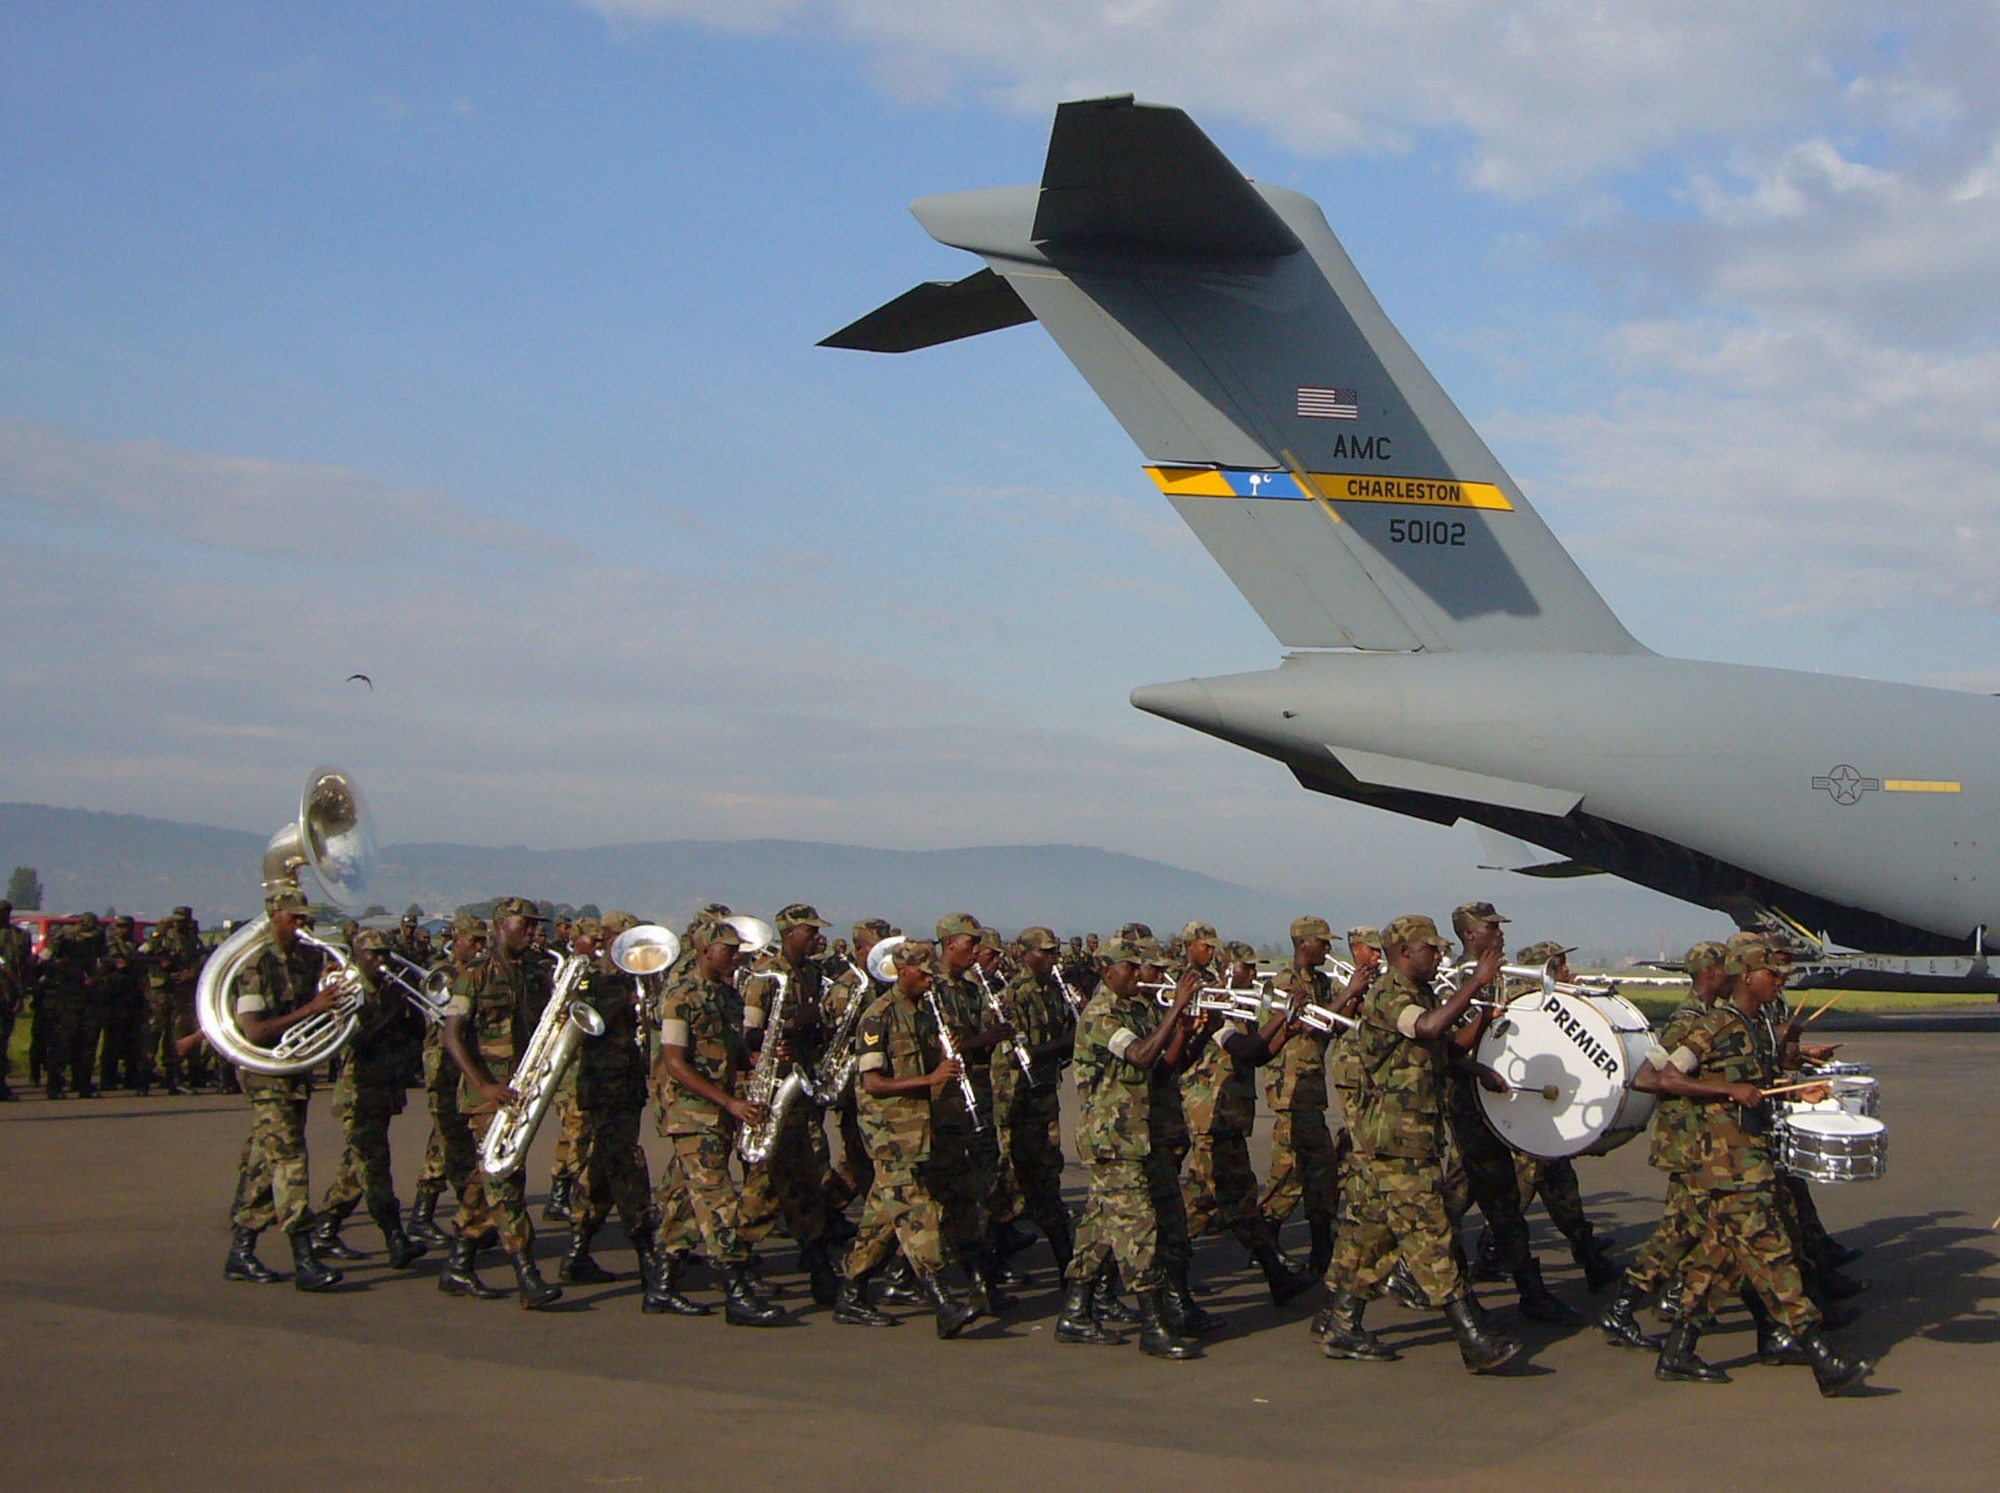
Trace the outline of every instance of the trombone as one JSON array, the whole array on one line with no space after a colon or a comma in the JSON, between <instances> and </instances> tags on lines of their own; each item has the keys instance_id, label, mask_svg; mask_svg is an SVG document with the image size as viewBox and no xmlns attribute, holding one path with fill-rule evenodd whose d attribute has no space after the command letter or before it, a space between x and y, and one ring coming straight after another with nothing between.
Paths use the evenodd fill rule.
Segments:
<instances>
[{"instance_id":1,"label":"trombone","mask_svg":"<svg viewBox=\"0 0 2000 1493\"><path fill-rule=\"evenodd\" d=\"M428 968L392 950L384 950L383 979L398 988L410 1005L424 1017L427 1025L434 1027L442 1023L449 1000L452 971L449 965Z\"/></svg>"}]
</instances>

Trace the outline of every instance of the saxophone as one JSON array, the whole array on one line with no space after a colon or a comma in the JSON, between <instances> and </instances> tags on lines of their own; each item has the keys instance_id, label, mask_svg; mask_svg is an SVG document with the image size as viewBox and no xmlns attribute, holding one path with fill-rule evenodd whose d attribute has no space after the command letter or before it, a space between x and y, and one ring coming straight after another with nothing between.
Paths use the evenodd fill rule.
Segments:
<instances>
[{"instance_id":1,"label":"saxophone","mask_svg":"<svg viewBox=\"0 0 2000 1493\"><path fill-rule=\"evenodd\" d=\"M575 993L591 961L580 954L557 957L552 993L509 1083L520 1096L518 1104L503 1107L496 1115L480 1148L481 1166L489 1177L506 1177L520 1167L547 1108L584 1037L600 1037L606 1028L603 1019L592 1007L575 1002Z\"/></svg>"},{"instance_id":2,"label":"saxophone","mask_svg":"<svg viewBox=\"0 0 2000 1493\"><path fill-rule=\"evenodd\" d=\"M809 1097L822 1107L831 1107L841 1101L856 1076L859 1056L852 1051L852 1038L861 1015L874 998L875 988L866 971L851 961L849 967L856 977L854 995L829 1041L808 1089Z\"/></svg>"},{"instance_id":3,"label":"saxophone","mask_svg":"<svg viewBox=\"0 0 2000 1493\"><path fill-rule=\"evenodd\" d=\"M781 970L759 971L775 983L776 991L767 1014L765 1046L748 1084L745 1099L766 1109L766 1118L760 1125L744 1127L738 1134L737 1150L744 1163L755 1166L766 1159L774 1147L787 1110L808 1085L794 1063L785 1062L782 1077L776 1047L791 981Z\"/></svg>"}]
</instances>

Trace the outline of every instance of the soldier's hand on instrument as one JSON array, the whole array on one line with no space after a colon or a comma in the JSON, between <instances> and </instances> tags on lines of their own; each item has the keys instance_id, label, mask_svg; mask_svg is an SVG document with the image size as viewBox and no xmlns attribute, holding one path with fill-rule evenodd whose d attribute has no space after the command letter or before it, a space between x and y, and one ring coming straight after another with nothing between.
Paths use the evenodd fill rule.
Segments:
<instances>
[{"instance_id":1,"label":"soldier's hand on instrument","mask_svg":"<svg viewBox=\"0 0 2000 1493\"><path fill-rule=\"evenodd\" d=\"M1823 1102L1831 1096L1832 1090L1829 1084L1821 1083L1811 1085L1796 1091L1796 1098L1801 1102L1811 1104Z\"/></svg>"},{"instance_id":2,"label":"soldier's hand on instrument","mask_svg":"<svg viewBox=\"0 0 2000 1493\"><path fill-rule=\"evenodd\" d=\"M1505 1093L1509 1091L1510 1085L1498 1072L1489 1066L1482 1064L1475 1066L1477 1080L1481 1087L1489 1092L1498 1093Z\"/></svg>"},{"instance_id":3,"label":"soldier's hand on instrument","mask_svg":"<svg viewBox=\"0 0 2000 1493\"><path fill-rule=\"evenodd\" d=\"M730 1108L731 1114L746 1126L757 1127L763 1125L768 1117L769 1111L767 1106L752 1101L739 1099L733 1102Z\"/></svg>"},{"instance_id":4,"label":"soldier's hand on instrument","mask_svg":"<svg viewBox=\"0 0 2000 1493\"><path fill-rule=\"evenodd\" d=\"M1759 1108L1765 1101L1765 1097L1755 1084L1746 1082L1734 1082L1726 1085L1731 1100L1741 1107L1748 1109Z\"/></svg>"},{"instance_id":5,"label":"soldier's hand on instrument","mask_svg":"<svg viewBox=\"0 0 2000 1493\"><path fill-rule=\"evenodd\" d=\"M517 1107L521 1101L517 1091L511 1087L493 1080L474 1083L483 1101L505 1108Z\"/></svg>"},{"instance_id":6,"label":"soldier's hand on instrument","mask_svg":"<svg viewBox=\"0 0 2000 1493\"><path fill-rule=\"evenodd\" d=\"M1830 1060L1834 1053L1845 1043L1832 1043L1834 1044L1802 1045L1800 1051L1805 1058L1815 1062L1824 1062Z\"/></svg>"}]
</instances>

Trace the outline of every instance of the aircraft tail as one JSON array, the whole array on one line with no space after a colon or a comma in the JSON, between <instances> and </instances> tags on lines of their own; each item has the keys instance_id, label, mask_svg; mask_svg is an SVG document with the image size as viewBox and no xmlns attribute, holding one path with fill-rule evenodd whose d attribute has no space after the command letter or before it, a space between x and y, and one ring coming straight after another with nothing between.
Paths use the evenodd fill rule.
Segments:
<instances>
[{"instance_id":1,"label":"aircraft tail","mask_svg":"<svg viewBox=\"0 0 2000 1493\"><path fill-rule=\"evenodd\" d=\"M1388 319L1310 198L1246 180L1184 112L1123 97L1065 103L1058 108L1042 184L922 198L912 210L935 239L982 256L989 268L954 284L924 285L826 339L826 345L899 352L1038 319L1142 450L1149 475L1278 638L1290 648L1642 652Z\"/></svg>"}]
</instances>

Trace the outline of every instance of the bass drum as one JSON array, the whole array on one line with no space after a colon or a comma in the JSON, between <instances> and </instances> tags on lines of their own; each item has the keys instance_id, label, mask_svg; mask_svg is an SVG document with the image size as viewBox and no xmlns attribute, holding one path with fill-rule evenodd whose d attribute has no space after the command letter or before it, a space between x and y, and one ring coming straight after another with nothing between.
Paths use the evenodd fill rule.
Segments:
<instances>
[{"instance_id":1,"label":"bass drum","mask_svg":"<svg viewBox=\"0 0 2000 1493\"><path fill-rule=\"evenodd\" d=\"M1619 995L1545 991L1522 996L1488 1026L1476 1047L1477 1060L1493 1069L1511 1085L1507 1094L1476 1090L1488 1123L1511 1147L1542 1160L1608 1153L1645 1130L1655 1103L1654 1096L1631 1088L1653 1042L1645 1015ZM1553 1101L1544 1094L1550 1084L1556 1089Z\"/></svg>"}]
</instances>

